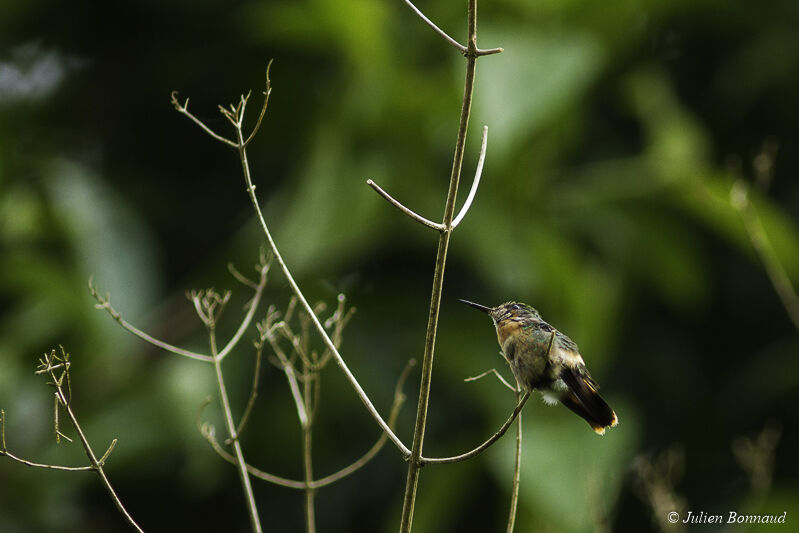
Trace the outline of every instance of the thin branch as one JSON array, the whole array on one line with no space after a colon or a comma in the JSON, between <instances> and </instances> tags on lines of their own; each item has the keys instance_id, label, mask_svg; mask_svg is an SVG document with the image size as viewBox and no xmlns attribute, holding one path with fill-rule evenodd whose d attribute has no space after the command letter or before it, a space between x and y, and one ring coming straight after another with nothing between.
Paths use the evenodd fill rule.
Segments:
<instances>
[{"instance_id":1,"label":"thin branch","mask_svg":"<svg viewBox=\"0 0 799 533\"><path fill-rule=\"evenodd\" d=\"M465 382L469 382L478 380L484 377L489 374L493 373L498 380L505 386L516 393L518 389L509 384L495 368L492 368L476 376L470 377L464 379Z\"/></svg>"},{"instance_id":2,"label":"thin branch","mask_svg":"<svg viewBox=\"0 0 799 533\"><path fill-rule=\"evenodd\" d=\"M268 339L277 357L286 376L295 405L297 409L299 421L302 427L306 426L309 418L305 409L305 405L300 392L295 371L293 366L286 356L282 349L274 338L270 336Z\"/></svg>"},{"instance_id":3,"label":"thin branch","mask_svg":"<svg viewBox=\"0 0 799 533\"><path fill-rule=\"evenodd\" d=\"M266 89L263 93L264 97L264 102L262 106L260 114L252 131L244 143L245 148L249 144L259 130L267 109L269 97L271 93L271 84L269 74L274 59L270 59L266 69ZM243 119L243 108L241 114Z\"/></svg>"},{"instance_id":4,"label":"thin branch","mask_svg":"<svg viewBox=\"0 0 799 533\"><path fill-rule=\"evenodd\" d=\"M466 63L463 98L449 184L442 223L445 229L440 232L436 257L425 342L416 419L414 429L411 455L408 461L408 468L399 533L411 533L413 515L420 471L423 464L423 448L432 376L435 345L443 287L445 268L461 172L473 96L477 55L476 37L477 17L477 9L476 0L469 0L467 10L467 49L465 53Z\"/></svg>"},{"instance_id":5,"label":"thin branch","mask_svg":"<svg viewBox=\"0 0 799 533\"><path fill-rule=\"evenodd\" d=\"M288 488L304 490L306 486L304 482L289 479L274 475L247 464L247 470L252 476L271 483ZM203 424L199 429L206 440L220 457L232 464L236 465L236 458L224 449L216 439L214 427L209 424Z\"/></svg>"},{"instance_id":6,"label":"thin branch","mask_svg":"<svg viewBox=\"0 0 799 533\"><path fill-rule=\"evenodd\" d=\"M0 445L2 446L0 449L0 456L5 456L15 461L30 467L34 467L54 470L67 471L92 471L95 469L93 465L78 467L73 467L47 464L37 463L18 457L7 450L5 438L5 424L6 420L5 411L0 408Z\"/></svg>"},{"instance_id":7,"label":"thin branch","mask_svg":"<svg viewBox=\"0 0 799 533\"><path fill-rule=\"evenodd\" d=\"M187 98L184 104L180 104L177 97L178 95L178 91L172 91L171 96L171 101L176 110L190 119L199 126L204 131L216 140L233 147L237 149L237 144L221 135L217 134L191 113L188 110L189 99Z\"/></svg>"},{"instance_id":8,"label":"thin branch","mask_svg":"<svg viewBox=\"0 0 799 533\"><path fill-rule=\"evenodd\" d=\"M110 444L109 447L103 455L99 461L99 465L104 465L110 455L115 447L118 441L115 437Z\"/></svg>"},{"instance_id":9,"label":"thin branch","mask_svg":"<svg viewBox=\"0 0 799 533\"><path fill-rule=\"evenodd\" d=\"M353 473L369 462L382 448L388 440L387 432L383 432L373 446L360 458L348 466L334 473L307 484L305 481L292 480L271 474L248 464L247 469L252 476L271 483L288 488L303 490L308 486L317 489L331 484ZM397 381L389 422L390 426L393 428L401 408L406 398L402 390L410 371L417 362L411 358ZM198 412L198 429L217 454L231 464L235 464L236 459L220 445L215 436L215 431L210 424L200 424ZM207 404L208 399L203 407Z\"/></svg>"},{"instance_id":10,"label":"thin branch","mask_svg":"<svg viewBox=\"0 0 799 533\"><path fill-rule=\"evenodd\" d=\"M340 354L294 279L276 245L269 230L255 194L255 187L252 180L245 147L243 143L243 133L238 128L239 152L244 177L250 199L268 242L270 250L273 254L282 272L303 309L310 317L314 327L327 347L331 352L337 364L355 391L361 401L378 424L388 435L390 440L394 443L405 457L410 456L410 451L395 434L374 406Z\"/></svg>"},{"instance_id":11,"label":"thin branch","mask_svg":"<svg viewBox=\"0 0 799 533\"><path fill-rule=\"evenodd\" d=\"M88 457L115 505L119 511L133 528L142 533L143 531L128 512L117 495L105 473L103 467L103 463L98 461L86 437L78 423L76 418L70 406L66 406L66 411L72 422L74 427L78 434ZM113 444L103 457L104 461L113 447Z\"/></svg>"},{"instance_id":12,"label":"thin branch","mask_svg":"<svg viewBox=\"0 0 799 533\"><path fill-rule=\"evenodd\" d=\"M255 504L255 498L247 469L247 463L244 459L244 453L241 448L241 443L236 432L236 426L233 421L233 413L231 409L224 377L222 373L222 358L218 356L216 345L216 335L213 327L208 327L208 333L216 378L217 387L222 405L222 409L228 434L233 444L239 476L246 503L252 529L257 533L261 533L261 520L258 515L258 508Z\"/></svg>"},{"instance_id":13,"label":"thin branch","mask_svg":"<svg viewBox=\"0 0 799 533\"><path fill-rule=\"evenodd\" d=\"M255 291L257 290L258 285L238 271L233 263L228 263L227 266L228 270L235 279L244 285Z\"/></svg>"},{"instance_id":14,"label":"thin branch","mask_svg":"<svg viewBox=\"0 0 799 533\"><path fill-rule=\"evenodd\" d=\"M260 533L262 529L252 488L247 470L246 463L236 429L221 367L222 359L217 352L214 327L209 327L209 338L213 360L213 364L226 427L235 453L237 467L245 498L251 525L254 532ZM256 306L252 304L251 309Z\"/></svg>"},{"instance_id":15,"label":"thin branch","mask_svg":"<svg viewBox=\"0 0 799 533\"><path fill-rule=\"evenodd\" d=\"M105 309L111 317L125 329L149 343L163 350L179 355L206 362L212 362L213 358L207 355L189 351L159 340L142 331L123 319L121 315L111 306L109 294L102 298L93 285L91 277L89 280L89 289L92 295L98 303L94 308L101 309Z\"/></svg>"},{"instance_id":16,"label":"thin branch","mask_svg":"<svg viewBox=\"0 0 799 533\"><path fill-rule=\"evenodd\" d=\"M304 511L307 533L316 533L315 518L315 508L314 504L315 496L315 490L312 486L313 480L312 447L312 438L313 422L314 418L312 404L312 389L314 382L318 382L318 373L312 373L308 374L304 373L304 392L305 410L308 415L307 423L302 428L302 442L303 470L305 485L304 494L305 498Z\"/></svg>"},{"instance_id":17,"label":"thin branch","mask_svg":"<svg viewBox=\"0 0 799 533\"><path fill-rule=\"evenodd\" d=\"M372 180L368 178L367 184L375 190L380 195L397 208L411 218L424 225L440 232L445 230L445 226L441 224L432 221L422 216L411 210L392 197Z\"/></svg>"},{"instance_id":18,"label":"thin branch","mask_svg":"<svg viewBox=\"0 0 799 533\"><path fill-rule=\"evenodd\" d=\"M463 205L460 211L453 221L452 226L453 228L457 227L465 216L469 209L477 192L483 169L487 146L487 141L488 127L484 126L482 134L481 148L474 178L472 186L466 200Z\"/></svg>"},{"instance_id":19,"label":"thin branch","mask_svg":"<svg viewBox=\"0 0 799 533\"><path fill-rule=\"evenodd\" d=\"M481 56L491 55L500 53L504 52L504 48L500 47L485 49L481 49L477 48L475 52L476 56L480 57Z\"/></svg>"},{"instance_id":20,"label":"thin branch","mask_svg":"<svg viewBox=\"0 0 799 533\"><path fill-rule=\"evenodd\" d=\"M427 17L413 4L409 0L405 0L405 2L421 19L445 40L457 49L462 54L467 54L467 47L463 46L441 29Z\"/></svg>"},{"instance_id":21,"label":"thin branch","mask_svg":"<svg viewBox=\"0 0 799 533\"><path fill-rule=\"evenodd\" d=\"M233 350L243 336L244 332L248 329L257 308L265 287L267 280L267 275L272 264L268 262L261 266L260 279L254 295L249 305L248 311L238 329L234 335L219 353L216 359L222 360Z\"/></svg>"},{"instance_id":22,"label":"thin branch","mask_svg":"<svg viewBox=\"0 0 799 533\"><path fill-rule=\"evenodd\" d=\"M69 356L61 346L62 357L57 356L55 349L51 351L48 357L46 353L39 370L44 369L49 375L56 390L56 396L60 401L79 437L86 454L91 464L91 469L95 471L100 478L102 483L118 510L132 527L137 531L142 533L142 530L125 508L106 475L102 466L116 443L116 438L103 456L102 461L98 460L74 413L71 408L63 389L63 384L65 380L69 383L68 375L69 371ZM60 377L56 376L56 368L63 369Z\"/></svg>"},{"instance_id":23,"label":"thin branch","mask_svg":"<svg viewBox=\"0 0 799 533\"><path fill-rule=\"evenodd\" d=\"M327 333L324 327L315 315L313 311L293 277L281 255L269 230L255 194L255 185L253 184L246 151L246 144L241 126L239 121L236 128L237 142L232 144L238 151L248 194L268 243L269 248L302 308L308 313L315 328L325 345L331 352L337 364L364 405L383 431L387 433L389 438L401 452L404 458L410 456L410 451L396 435L379 413L348 367ZM271 93L271 82L267 76L266 83L266 93Z\"/></svg>"},{"instance_id":24,"label":"thin branch","mask_svg":"<svg viewBox=\"0 0 799 533\"><path fill-rule=\"evenodd\" d=\"M495 434L482 444L473 450L457 456L440 458L431 458L421 457L422 464L442 464L460 462L470 459L480 454L488 448L504 435L507 430L518 416L530 395L530 391L525 391L519 402L511 415Z\"/></svg>"},{"instance_id":25,"label":"thin branch","mask_svg":"<svg viewBox=\"0 0 799 533\"><path fill-rule=\"evenodd\" d=\"M508 520L507 533L512 533L514 529L515 525L518 504L520 480L522 441L522 416L520 412L517 418L515 455L514 468L514 472L512 482L511 500ZM516 397L518 402L520 397L520 392L517 382Z\"/></svg>"},{"instance_id":26,"label":"thin branch","mask_svg":"<svg viewBox=\"0 0 799 533\"><path fill-rule=\"evenodd\" d=\"M260 376L262 357L262 352L263 344L256 349L256 356L255 367L253 373L253 379L250 394L243 414L236 429L236 435L240 435L246 426L248 421L258 394L258 388Z\"/></svg>"},{"instance_id":27,"label":"thin branch","mask_svg":"<svg viewBox=\"0 0 799 533\"><path fill-rule=\"evenodd\" d=\"M6 450L4 451L0 451L0 456L5 456L15 461L30 467L34 467L46 469L65 471L93 471L95 470L94 466L89 465L80 467L74 467L37 463L20 458Z\"/></svg>"},{"instance_id":28,"label":"thin branch","mask_svg":"<svg viewBox=\"0 0 799 533\"><path fill-rule=\"evenodd\" d=\"M359 459L347 467L344 468L335 473L320 479L314 482L314 488L322 487L333 483L353 473L368 463L382 448L385 444L388 438L386 433L382 433L380 437L374 445ZM389 419L389 425L393 428L399 413L405 401L406 397L403 392L404 383L409 375L411 370L416 364L415 360L411 358L396 383L393 403Z\"/></svg>"}]
</instances>

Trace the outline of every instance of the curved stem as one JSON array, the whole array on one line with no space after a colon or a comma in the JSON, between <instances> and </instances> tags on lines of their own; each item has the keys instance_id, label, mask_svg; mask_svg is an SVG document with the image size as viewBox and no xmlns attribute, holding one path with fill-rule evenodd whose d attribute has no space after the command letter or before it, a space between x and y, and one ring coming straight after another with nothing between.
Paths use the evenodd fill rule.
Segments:
<instances>
[{"instance_id":1,"label":"curved stem","mask_svg":"<svg viewBox=\"0 0 799 533\"><path fill-rule=\"evenodd\" d=\"M512 485L511 501L508 520L507 533L512 533L514 529L515 525L518 503L520 480L521 461L522 439L522 417L520 412L517 420L514 471ZM519 399L519 390L517 388L516 396L518 402Z\"/></svg>"},{"instance_id":2,"label":"curved stem","mask_svg":"<svg viewBox=\"0 0 799 533\"><path fill-rule=\"evenodd\" d=\"M207 355L189 351L175 346L155 338L134 326L122 318L121 314L111 306L109 296L104 297L100 296L91 279L89 281L89 289L92 295L98 303L94 306L98 309L105 309L112 318L120 324L123 328L149 343L159 348L172 353L194 359L206 362L212 362L213 358Z\"/></svg>"},{"instance_id":3,"label":"curved stem","mask_svg":"<svg viewBox=\"0 0 799 533\"><path fill-rule=\"evenodd\" d=\"M66 405L65 407L68 415L73 425L79 436L87 455L95 470L100 478L102 483L118 510L132 527L138 532L143 533L143 531L128 512L117 495L104 471L102 464L96 457L72 410L70 406Z\"/></svg>"},{"instance_id":4,"label":"curved stem","mask_svg":"<svg viewBox=\"0 0 799 533\"><path fill-rule=\"evenodd\" d=\"M252 529L257 533L261 533L261 525L248 472L246 463L236 429L221 367L222 360L217 354L214 328L209 328L209 336L213 358L213 364L227 431L232 442L240 479L245 497Z\"/></svg>"},{"instance_id":5,"label":"curved stem","mask_svg":"<svg viewBox=\"0 0 799 533\"><path fill-rule=\"evenodd\" d=\"M413 219L420 223L437 231L443 231L446 227L442 224L436 223L418 214L405 206L395 199L380 187L372 180L368 178L367 184L375 190L379 194L398 209Z\"/></svg>"},{"instance_id":6,"label":"curved stem","mask_svg":"<svg viewBox=\"0 0 799 533\"><path fill-rule=\"evenodd\" d=\"M304 489L305 497L305 513L306 529L307 533L315 533L316 529L315 524L315 508L314 504L315 496L315 489L312 485L313 481L312 446L312 434L314 417L312 406L313 385L316 380L317 375L314 373L305 373L303 384L303 396L305 411L308 416L302 427L303 469L305 485Z\"/></svg>"},{"instance_id":7,"label":"curved stem","mask_svg":"<svg viewBox=\"0 0 799 533\"><path fill-rule=\"evenodd\" d=\"M468 39L466 55L466 70L462 106L449 187L444 211L443 224L446 228L440 233L433 283L422 368L422 375L411 456L409 462L400 528L400 533L409 533L411 529L419 475L422 464L422 453L430 391L435 344L445 268L459 181L461 173L474 86L476 63L476 0L469 0L468 9Z\"/></svg>"},{"instance_id":8,"label":"curved stem","mask_svg":"<svg viewBox=\"0 0 799 533\"><path fill-rule=\"evenodd\" d=\"M519 414L527 401L530 395L529 391L526 391L519 402L511 415L502 426L498 429L496 433L482 444L468 452L456 456L440 458L428 458L422 457L421 460L422 465L433 464L443 464L461 462L472 458L478 455L487 449L505 434Z\"/></svg>"},{"instance_id":9,"label":"curved stem","mask_svg":"<svg viewBox=\"0 0 799 533\"><path fill-rule=\"evenodd\" d=\"M326 347L332 354L335 361L356 392L359 398L381 428L402 453L404 458L410 456L410 451L395 434L379 413L345 362L294 279L275 243L266 223L255 193L255 187L252 181L242 132L240 126L237 130L239 145L239 152L243 173L247 187L247 191L262 229L267 239L268 245L289 285L304 310L310 318L314 327L319 334Z\"/></svg>"},{"instance_id":10,"label":"curved stem","mask_svg":"<svg viewBox=\"0 0 799 533\"><path fill-rule=\"evenodd\" d=\"M260 279L256 289L255 294L250 302L248 311L234 335L216 357L221 361L233 350L241 339L245 331L248 329L259 303L267 281L267 276L269 269L269 264L261 266Z\"/></svg>"},{"instance_id":11,"label":"curved stem","mask_svg":"<svg viewBox=\"0 0 799 533\"><path fill-rule=\"evenodd\" d=\"M460 52L464 55L467 51L467 48L459 43L440 28L427 17L413 4L409 0L405 0L405 2L421 19L437 33Z\"/></svg>"},{"instance_id":12,"label":"curved stem","mask_svg":"<svg viewBox=\"0 0 799 533\"><path fill-rule=\"evenodd\" d=\"M487 146L487 141L488 127L484 126L482 135L481 148L476 169L475 175L471 189L460 211L453 221L452 226L454 228L458 226L465 216L469 209L472 203L479 185L483 169Z\"/></svg>"},{"instance_id":13,"label":"curved stem","mask_svg":"<svg viewBox=\"0 0 799 533\"><path fill-rule=\"evenodd\" d=\"M375 444L360 458L348 466L332 474L311 482L294 480L285 478L271 474L248 464L247 469L252 476L268 482L288 488L304 490L308 487L316 489L329 485L351 474L366 465L382 448L388 440L388 435L383 431ZM388 424L393 427L406 397L402 391L405 382L416 361L411 359L403 371L396 385L394 399ZM198 427L200 431L218 455L232 464L236 464L236 459L223 448L216 439L210 426L200 424L198 419Z\"/></svg>"}]
</instances>

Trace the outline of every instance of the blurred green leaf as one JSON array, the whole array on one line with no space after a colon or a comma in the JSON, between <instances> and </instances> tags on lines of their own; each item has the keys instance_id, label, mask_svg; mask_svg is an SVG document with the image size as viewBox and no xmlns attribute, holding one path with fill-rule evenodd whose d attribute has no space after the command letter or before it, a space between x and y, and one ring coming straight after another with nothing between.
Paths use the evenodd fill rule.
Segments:
<instances>
[{"instance_id":1,"label":"blurred green leaf","mask_svg":"<svg viewBox=\"0 0 799 533\"><path fill-rule=\"evenodd\" d=\"M488 124L490 133L488 158L503 160L513 151L520 149L549 122L578 102L600 71L604 60L602 44L590 35L579 31L564 33L534 32L529 29L504 27L500 30L487 25L487 29L481 29L481 42L495 43L504 48L505 52L480 62L478 67L474 103L474 120L479 124Z\"/></svg>"}]
</instances>

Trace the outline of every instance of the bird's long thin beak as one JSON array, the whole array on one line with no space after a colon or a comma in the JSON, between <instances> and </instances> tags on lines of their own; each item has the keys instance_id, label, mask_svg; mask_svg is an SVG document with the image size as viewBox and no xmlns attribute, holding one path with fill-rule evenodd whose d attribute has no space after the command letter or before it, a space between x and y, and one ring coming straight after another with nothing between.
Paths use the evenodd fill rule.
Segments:
<instances>
[{"instance_id":1,"label":"bird's long thin beak","mask_svg":"<svg viewBox=\"0 0 799 533\"><path fill-rule=\"evenodd\" d=\"M466 304L487 314L491 313L491 308L469 301L462 299L458 300Z\"/></svg>"}]
</instances>

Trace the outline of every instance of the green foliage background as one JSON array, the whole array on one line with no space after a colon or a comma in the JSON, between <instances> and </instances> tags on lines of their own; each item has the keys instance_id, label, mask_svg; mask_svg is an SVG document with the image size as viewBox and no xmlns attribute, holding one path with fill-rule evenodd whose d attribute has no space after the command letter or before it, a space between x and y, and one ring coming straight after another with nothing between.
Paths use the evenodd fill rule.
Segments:
<instances>
[{"instance_id":1,"label":"green foliage background","mask_svg":"<svg viewBox=\"0 0 799 533\"><path fill-rule=\"evenodd\" d=\"M216 109L250 88L259 94L266 64L274 57L271 109L250 152L258 192L283 254L311 299L332 302L342 290L358 311L345 333L343 355L380 410L387 412L396 378L409 358L422 356L436 235L403 217L364 185L369 177L427 218L437 219L443 209L462 90L463 60L397 0L337 0L196 2L55 3L7 0L0 4L0 401L7 414L6 441L11 451L34 460L83 465L80 446L53 443L51 392L33 372L38 355L60 342L72 353L75 408L97 449L118 438L107 472L132 514L147 531L200 530L246 531L249 526L234 469L216 457L194 427L197 408L214 389L210 367L157 352L127 334L94 307L85 287L90 274L128 320L171 342L204 350L203 331L183 295L188 288L236 288L238 300L227 311L231 331L248 294L225 272L228 259L243 269L255 261L261 240L233 152L204 135L169 106L169 92L178 88L196 114L222 132L227 125ZM799 121L799 5L795 2L504 0L479 5L478 44L505 47L505 53L480 59L462 197L476 162L481 125L489 125L489 146L481 190L450 246L425 452L437 456L463 452L488 436L512 410L514 396L490 379L464 384L463 379L495 366L507 375L489 321L456 301L462 297L492 305L514 298L535 305L546 319L575 339L622 423L601 440L567 410L530 402L524 412L524 453L518 531L592 531L601 520L617 531L644 531L665 524L637 494L632 464L677 445L685 451L685 471L675 486L693 512L787 512L790 524L799 520L797 405L799 339L728 200L733 181L754 176L751 161L769 138L779 143L772 183L752 195L778 259L799 286L799 193L796 125ZM3 459L0 463L0 531L118 531L125 527L93 476L33 470ZM413 531L496 531L504 528L512 469L512 438L506 438L477 461L423 470ZM389 446L367 468L317 495L319 531L395 531L401 506L406 466ZM333 365L324 374L315 448L315 471L323 476L356 459L378 436L377 428ZM301 477L300 432L283 375L268 366L244 448L251 463L279 475ZM757 434L770 421L782 427L771 489L758 506L747 501L748 480L730 449L736 436ZM301 493L255 482L263 524L271 531L302 530ZM465 35L465 3L423 2L419 8L459 40ZM246 399L253 354L243 349L225 362L238 408ZM410 444L419 374L412 375L398 433ZM290 294L277 273L268 286L266 302L283 308Z\"/></svg>"}]
</instances>

